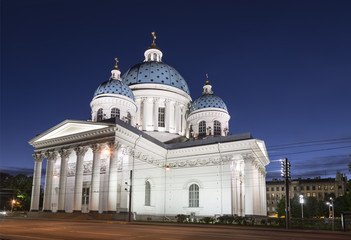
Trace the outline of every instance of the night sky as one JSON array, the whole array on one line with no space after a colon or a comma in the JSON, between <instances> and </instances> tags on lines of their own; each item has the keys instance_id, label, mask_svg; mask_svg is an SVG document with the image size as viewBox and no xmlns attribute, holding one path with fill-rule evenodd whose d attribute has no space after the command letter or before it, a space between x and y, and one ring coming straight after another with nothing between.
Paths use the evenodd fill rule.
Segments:
<instances>
[{"instance_id":1,"label":"night sky","mask_svg":"<svg viewBox=\"0 0 351 240\"><path fill-rule=\"evenodd\" d=\"M39 134L67 119L86 120L90 118L90 102L97 87L109 78L115 57L120 58L119 66L123 74L128 68L144 60L144 52L152 42L151 32L155 30L157 37L156 43L163 53L163 61L177 69L187 82L194 100L201 95L206 72L213 87L214 93L223 99L231 116L230 134L250 132L254 137L265 141L272 162L267 167L267 179L279 176L280 163L274 160L286 157L292 162L292 177L335 177L336 171L348 173L347 165L351 160L351 106L351 1L249 1L212 1L211 6L202 1L115 1L1 0L1 147L0 170L13 174L22 173L32 175L34 163L32 156L33 149L27 142Z\"/></svg>"}]
</instances>

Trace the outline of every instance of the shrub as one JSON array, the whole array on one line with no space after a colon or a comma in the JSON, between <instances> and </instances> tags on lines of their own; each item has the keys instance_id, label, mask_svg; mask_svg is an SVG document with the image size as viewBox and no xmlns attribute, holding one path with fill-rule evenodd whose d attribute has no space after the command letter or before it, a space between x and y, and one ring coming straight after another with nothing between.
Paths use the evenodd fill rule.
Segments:
<instances>
[{"instance_id":1,"label":"shrub","mask_svg":"<svg viewBox=\"0 0 351 240\"><path fill-rule=\"evenodd\" d=\"M174 217L177 219L177 222L182 223L186 222L187 220L190 216L189 215L179 214Z\"/></svg>"},{"instance_id":2,"label":"shrub","mask_svg":"<svg viewBox=\"0 0 351 240\"><path fill-rule=\"evenodd\" d=\"M205 217L201 219L201 221L207 223L205 224L213 223L215 219L211 217Z\"/></svg>"}]
</instances>

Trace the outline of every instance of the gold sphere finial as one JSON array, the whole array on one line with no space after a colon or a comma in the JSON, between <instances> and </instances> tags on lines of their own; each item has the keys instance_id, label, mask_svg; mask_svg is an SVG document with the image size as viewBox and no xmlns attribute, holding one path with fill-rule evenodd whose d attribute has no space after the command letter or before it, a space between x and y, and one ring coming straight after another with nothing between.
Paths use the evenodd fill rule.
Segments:
<instances>
[{"instance_id":1,"label":"gold sphere finial","mask_svg":"<svg viewBox=\"0 0 351 240\"><path fill-rule=\"evenodd\" d=\"M204 85L208 85L209 83L208 77L208 73L206 73L206 84Z\"/></svg>"},{"instance_id":2,"label":"gold sphere finial","mask_svg":"<svg viewBox=\"0 0 351 240\"><path fill-rule=\"evenodd\" d=\"M153 37L153 41L152 45L157 45L155 43L156 37L155 32L153 32L151 33Z\"/></svg>"},{"instance_id":3,"label":"gold sphere finial","mask_svg":"<svg viewBox=\"0 0 351 240\"><path fill-rule=\"evenodd\" d=\"M118 62L119 62L118 58L115 58L116 63L115 64L115 69L118 69Z\"/></svg>"}]
</instances>

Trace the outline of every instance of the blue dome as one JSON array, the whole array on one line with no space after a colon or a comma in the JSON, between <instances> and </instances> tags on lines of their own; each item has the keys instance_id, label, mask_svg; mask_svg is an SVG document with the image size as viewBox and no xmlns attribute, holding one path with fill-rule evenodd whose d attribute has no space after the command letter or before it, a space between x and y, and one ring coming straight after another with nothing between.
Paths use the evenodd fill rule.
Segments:
<instances>
[{"instance_id":1,"label":"blue dome","mask_svg":"<svg viewBox=\"0 0 351 240\"><path fill-rule=\"evenodd\" d=\"M135 84L150 83L163 84L175 87L186 92L190 96L190 92L188 86L186 82L176 69L162 62L148 61L150 62L145 62L137 64L132 67L122 76L122 80L129 86Z\"/></svg>"},{"instance_id":2,"label":"blue dome","mask_svg":"<svg viewBox=\"0 0 351 240\"><path fill-rule=\"evenodd\" d=\"M134 95L132 91L126 84L119 80L114 79L110 79L110 80L103 82L97 89L94 94L94 97L103 94L117 94L125 96L132 99L133 101L135 100Z\"/></svg>"},{"instance_id":3,"label":"blue dome","mask_svg":"<svg viewBox=\"0 0 351 240\"><path fill-rule=\"evenodd\" d=\"M225 104L221 98L215 95L211 94L204 94L198 98L191 104L190 109L190 113L196 110L202 109L205 108L219 108L223 109L227 111L227 108Z\"/></svg>"}]
</instances>

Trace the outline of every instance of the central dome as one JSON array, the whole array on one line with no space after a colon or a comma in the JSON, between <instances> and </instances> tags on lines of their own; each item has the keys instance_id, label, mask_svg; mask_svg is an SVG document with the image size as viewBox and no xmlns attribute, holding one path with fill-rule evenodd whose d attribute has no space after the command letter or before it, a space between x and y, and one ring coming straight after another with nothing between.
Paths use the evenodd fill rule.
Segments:
<instances>
[{"instance_id":1,"label":"central dome","mask_svg":"<svg viewBox=\"0 0 351 240\"><path fill-rule=\"evenodd\" d=\"M130 68L122 77L122 81L128 85L141 84L146 83L163 84L175 87L185 92L190 96L190 92L186 82L176 69L162 62L152 61L148 61L141 63L137 64Z\"/></svg>"}]
</instances>

